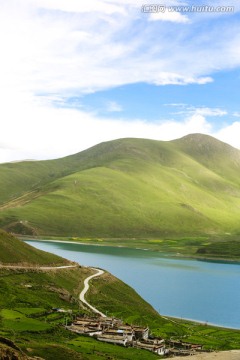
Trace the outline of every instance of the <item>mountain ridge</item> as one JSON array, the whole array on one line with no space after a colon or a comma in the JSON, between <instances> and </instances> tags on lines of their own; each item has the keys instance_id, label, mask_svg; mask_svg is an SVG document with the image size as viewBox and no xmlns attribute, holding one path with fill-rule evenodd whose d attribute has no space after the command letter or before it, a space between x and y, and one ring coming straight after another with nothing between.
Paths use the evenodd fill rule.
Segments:
<instances>
[{"instance_id":1,"label":"mountain ridge","mask_svg":"<svg viewBox=\"0 0 240 360\"><path fill-rule=\"evenodd\" d=\"M238 223L240 204L240 151L225 143L203 134L192 134L176 140L167 141L127 138L101 143L79 153L59 159L34 162L4 164L0 165L0 185L2 190L0 194L0 226L9 231L27 235L44 235L116 238L159 238L171 236L191 236L232 233L237 235L240 231Z\"/></svg>"}]
</instances>

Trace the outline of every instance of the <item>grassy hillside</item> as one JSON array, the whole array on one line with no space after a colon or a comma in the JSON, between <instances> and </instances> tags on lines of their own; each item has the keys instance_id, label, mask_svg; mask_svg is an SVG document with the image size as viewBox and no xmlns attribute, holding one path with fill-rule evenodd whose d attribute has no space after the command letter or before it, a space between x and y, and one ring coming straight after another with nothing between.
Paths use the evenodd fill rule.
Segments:
<instances>
[{"instance_id":1,"label":"grassy hillside","mask_svg":"<svg viewBox=\"0 0 240 360\"><path fill-rule=\"evenodd\" d=\"M0 264L14 264L37 265L66 265L70 263L69 261L53 254L48 253L34 248L28 244L24 243L13 236L0 229Z\"/></svg>"},{"instance_id":2,"label":"grassy hillside","mask_svg":"<svg viewBox=\"0 0 240 360\"><path fill-rule=\"evenodd\" d=\"M0 267L0 357L4 359L6 354L17 359L29 359L33 356L40 356L46 360L65 359L99 360L103 358L124 360L125 359L157 359L157 355L135 349L126 349L112 345L100 343L93 339L80 336L64 329L63 325L71 321L76 314L90 313L88 309L83 307L78 298L79 294L83 287L84 279L92 273L91 269L82 267L70 269L61 269L54 271L42 272L37 269L6 269ZM8 244L7 248L10 253L18 252L27 254L29 259L35 258L37 253L34 248L28 246L11 236L1 231L1 247L5 252L4 241ZM139 310L146 315L150 310L150 318L152 310L151 306L142 300L132 289L128 287L128 293L132 301L129 308L132 312L134 308L135 300L140 305ZM62 308L72 312L62 313L52 312L52 308ZM116 300L120 306L124 309L124 302L116 296ZM114 291L121 282L115 279ZM161 317L156 313L156 321L161 323ZM37 251L43 260L45 252ZM98 293L100 301L103 294ZM114 302L114 294L112 298Z\"/></svg>"},{"instance_id":3,"label":"grassy hillside","mask_svg":"<svg viewBox=\"0 0 240 360\"><path fill-rule=\"evenodd\" d=\"M142 352L136 349L129 349L119 348L113 345L99 343L95 340L74 334L64 328L63 324L70 323L77 314L85 314L92 315L89 309L83 306L79 299L79 294L83 287L84 280L93 273L92 269L79 266L78 268L60 269L53 271L41 271L36 268L0 268L0 357L4 357L6 353L17 359L27 359L33 356L40 356L44 359L50 360L73 359L98 360L103 358L126 359L151 359L157 359L157 356L149 353ZM1 231L0 248L1 246L0 261L4 260L8 254L19 256L18 261L21 262L20 256L27 256L26 262L33 263L35 258L39 256L39 264L50 259L53 264L56 259L64 260L56 256L39 251L23 243L12 236ZM130 308L134 308L135 300L142 305L142 313L152 312L152 308L129 287L128 292L132 300ZM52 308L62 308L68 312L53 312ZM116 301L122 303L122 309L124 309L123 301L116 297ZM161 317L156 313L157 321L162 321ZM116 279L115 291L120 282ZM11 262L15 264L15 259ZM102 295L98 294L100 299Z\"/></svg>"},{"instance_id":4,"label":"grassy hillside","mask_svg":"<svg viewBox=\"0 0 240 360\"><path fill-rule=\"evenodd\" d=\"M194 134L178 140L166 142L140 139L122 139L100 144L81 153L57 160L8 164L0 165L0 226L15 233L29 235L73 236L83 238L152 238L159 239L173 237L186 237L238 235L240 231L239 217L240 201L240 151L206 135Z\"/></svg>"},{"instance_id":5,"label":"grassy hillside","mask_svg":"<svg viewBox=\"0 0 240 360\"><path fill-rule=\"evenodd\" d=\"M198 134L192 134L179 139L172 142L176 144L177 148L196 160L212 171L213 171L222 177L227 179L235 184L240 184L240 178L235 175L239 174L240 168L240 161L239 150L210 136Z\"/></svg>"},{"instance_id":6,"label":"grassy hillside","mask_svg":"<svg viewBox=\"0 0 240 360\"><path fill-rule=\"evenodd\" d=\"M11 340L29 356L40 356L47 360L64 359L78 359L99 360L103 358L125 359L157 359L158 357L150 353L133 349L125 349L114 345L98 343L98 341L71 333L62 326L67 321L71 322L72 316L89 311L83 308L78 301L78 295L82 288L84 279L91 274L91 270L87 268L79 268L77 269L63 269L56 272L41 272L30 270L12 270L0 269L0 336ZM168 338L183 339L187 341L204 344L206 349L240 349L240 331L224 329L171 319L167 320L163 318L131 288L108 273L102 278L92 280L88 299L102 311L106 311L110 315L116 315L125 321L141 325L149 325L154 334ZM55 313L50 310L56 307L72 310L73 314Z\"/></svg>"},{"instance_id":7,"label":"grassy hillside","mask_svg":"<svg viewBox=\"0 0 240 360\"><path fill-rule=\"evenodd\" d=\"M27 359L27 357L39 356L47 360L65 360L69 359L94 360L110 359L121 360L136 360L140 359L145 360L156 359L160 357L149 352L130 348L124 348L109 344L100 343L96 340L75 334L65 329L63 325L71 322L76 315L85 313L89 315L90 311L79 302L79 294L83 287L84 279L92 274L92 269L83 267L43 272L37 269L8 269L0 267L0 356L6 352L14 355L16 359ZM155 334L168 338L173 337L204 344L206 348L225 349L240 348L240 331L215 328L177 320L163 318L130 287L106 272L102 277L95 278L91 281L90 290L87 296L90 302L109 315L115 315L126 321L138 324L148 325ZM25 245L7 234L1 233L1 250L5 240L8 245L8 251L11 247L18 251L24 253L28 252L28 259L34 258L36 254L35 250L30 245L25 249ZM62 308L68 312L53 312L52 308Z\"/></svg>"}]
</instances>

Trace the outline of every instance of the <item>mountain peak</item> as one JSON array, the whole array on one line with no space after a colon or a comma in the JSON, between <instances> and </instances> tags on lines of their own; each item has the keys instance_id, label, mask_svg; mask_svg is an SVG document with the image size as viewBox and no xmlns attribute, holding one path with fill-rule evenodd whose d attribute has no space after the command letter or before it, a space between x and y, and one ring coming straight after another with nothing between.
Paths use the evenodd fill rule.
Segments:
<instances>
[{"instance_id":1,"label":"mountain peak","mask_svg":"<svg viewBox=\"0 0 240 360\"><path fill-rule=\"evenodd\" d=\"M171 141L175 144L183 151L192 155L196 155L200 156L204 154L210 157L215 156L218 158L223 155L226 156L236 157L240 159L240 150L237 149L228 144L217 139L209 135L198 133L194 133L185 136L179 139Z\"/></svg>"}]
</instances>

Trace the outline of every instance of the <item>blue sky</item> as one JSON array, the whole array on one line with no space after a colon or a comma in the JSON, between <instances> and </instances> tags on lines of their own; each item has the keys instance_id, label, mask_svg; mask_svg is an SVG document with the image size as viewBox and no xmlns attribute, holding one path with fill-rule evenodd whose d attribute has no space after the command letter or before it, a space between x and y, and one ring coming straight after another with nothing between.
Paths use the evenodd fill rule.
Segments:
<instances>
[{"instance_id":1,"label":"blue sky","mask_svg":"<svg viewBox=\"0 0 240 360\"><path fill-rule=\"evenodd\" d=\"M227 114L221 114L221 118L212 114L210 121L214 130L218 130L226 123L233 121L237 112L239 111L239 94L240 70L233 70L233 71L217 73L214 77L214 81L203 85L191 84L182 86L176 85L169 85L159 86L143 83L125 85L112 89L101 91L81 97L77 97L69 98L65 106L76 106L77 103L87 111L96 111L100 117L113 117L117 119L121 112L121 118L125 118L126 120L140 118L155 122L166 119L174 119L178 121L184 120L186 116L192 113L197 109L201 109L208 108L221 110Z\"/></svg>"},{"instance_id":2,"label":"blue sky","mask_svg":"<svg viewBox=\"0 0 240 360\"><path fill-rule=\"evenodd\" d=\"M199 132L211 135L240 149L240 103L239 98L240 70L240 2L236 0L227 3L221 0L211 0L211 3L174 0L155 2L152 8L153 1L124 0L50 0L0 0L0 41L1 47L0 70L0 93L1 99L0 114L1 124L0 147L0 162L28 159L46 159L60 157L81 151L100 142L122 137L142 137L160 140L169 140L181 137L189 133Z\"/></svg>"}]
</instances>

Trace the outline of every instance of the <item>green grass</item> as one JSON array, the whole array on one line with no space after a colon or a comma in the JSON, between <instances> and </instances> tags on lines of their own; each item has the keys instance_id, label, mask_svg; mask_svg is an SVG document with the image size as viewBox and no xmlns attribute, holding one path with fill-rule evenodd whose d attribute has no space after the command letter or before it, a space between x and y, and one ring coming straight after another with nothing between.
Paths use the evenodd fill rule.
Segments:
<instances>
[{"instance_id":1,"label":"green grass","mask_svg":"<svg viewBox=\"0 0 240 360\"><path fill-rule=\"evenodd\" d=\"M225 242L221 241L217 241L213 243L207 243L205 246L199 247L196 253L198 256L215 258L219 259L219 258L236 260L240 258L240 251L239 242L235 240L235 241L230 240L230 241Z\"/></svg>"},{"instance_id":2,"label":"green grass","mask_svg":"<svg viewBox=\"0 0 240 360\"><path fill-rule=\"evenodd\" d=\"M12 270L0 269L0 308L18 309L21 308L34 309L38 308L49 309L53 307L64 307L70 305L78 309L78 295L83 284L83 280L92 273L92 270L85 268L74 268L72 269L61 269L55 271L43 272L36 270Z\"/></svg>"},{"instance_id":3,"label":"green grass","mask_svg":"<svg viewBox=\"0 0 240 360\"><path fill-rule=\"evenodd\" d=\"M45 313L45 309L43 308L17 308L14 310L20 313L28 316L31 315L40 315L44 313Z\"/></svg>"},{"instance_id":4,"label":"green grass","mask_svg":"<svg viewBox=\"0 0 240 360\"><path fill-rule=\"evenodd\" d=\"M41 342L33 343L35 342L31 341L31 351L28 355L36 356L40 356L47 360L66 360L70 359L99 360L105 359L112 360L144 360L159 359L160 357L152 353L147 351L130 348L124 348L117 345L107 344L98 341L88 337L83 336L79 336L67 341L65 341L63 346L61 343Z\"/></svg>"},{"instance_id":5,"label":"green grass","mask_svg":"<svg viewBox=\"0 0 240 360\"><path fill-rule=\"evenodd\" d=\"M34 319L28 318L16 310L4 309L0 312L1 320L1 325L3 330L6 329L10 329L13 331L17 331L21 332L24 331L44 331L50 329L51 327L50 325L41 321Z\"/></svg>"},{"instance_id":6,"label":"green grass","mask_svg":"<svg viewBox=\"0 0 240 360\"><path fill-rule=\"evenodd\" d=\"M158 359L160 357L148 351L140 350L132 348L128 348L128 349L115 345L110 346L101 342L97 342L89 337L85 337L81 336L69 342L70 347L76 351L81 351L81 353L90 358L94 360L102 360L106 355L109 360L119 359L120 360L130 360L134 359L139 360L139 359L144 360Z\"/></svg>"},{"instance_id":7,"label":"green grass","mask_svg":"<svg viewBox=\"0 0 240 360\"><path fill-rule=\"evenodd\" d=\"M55 265L53 266L62 265L66 265L70 263L69 261L53 254L38 250L32 247L13 236L5 232L0 229L0 246L1 250L0 255L0 263L5 264L11 264L40 265Z\"/></svg>"}]
</instances>

